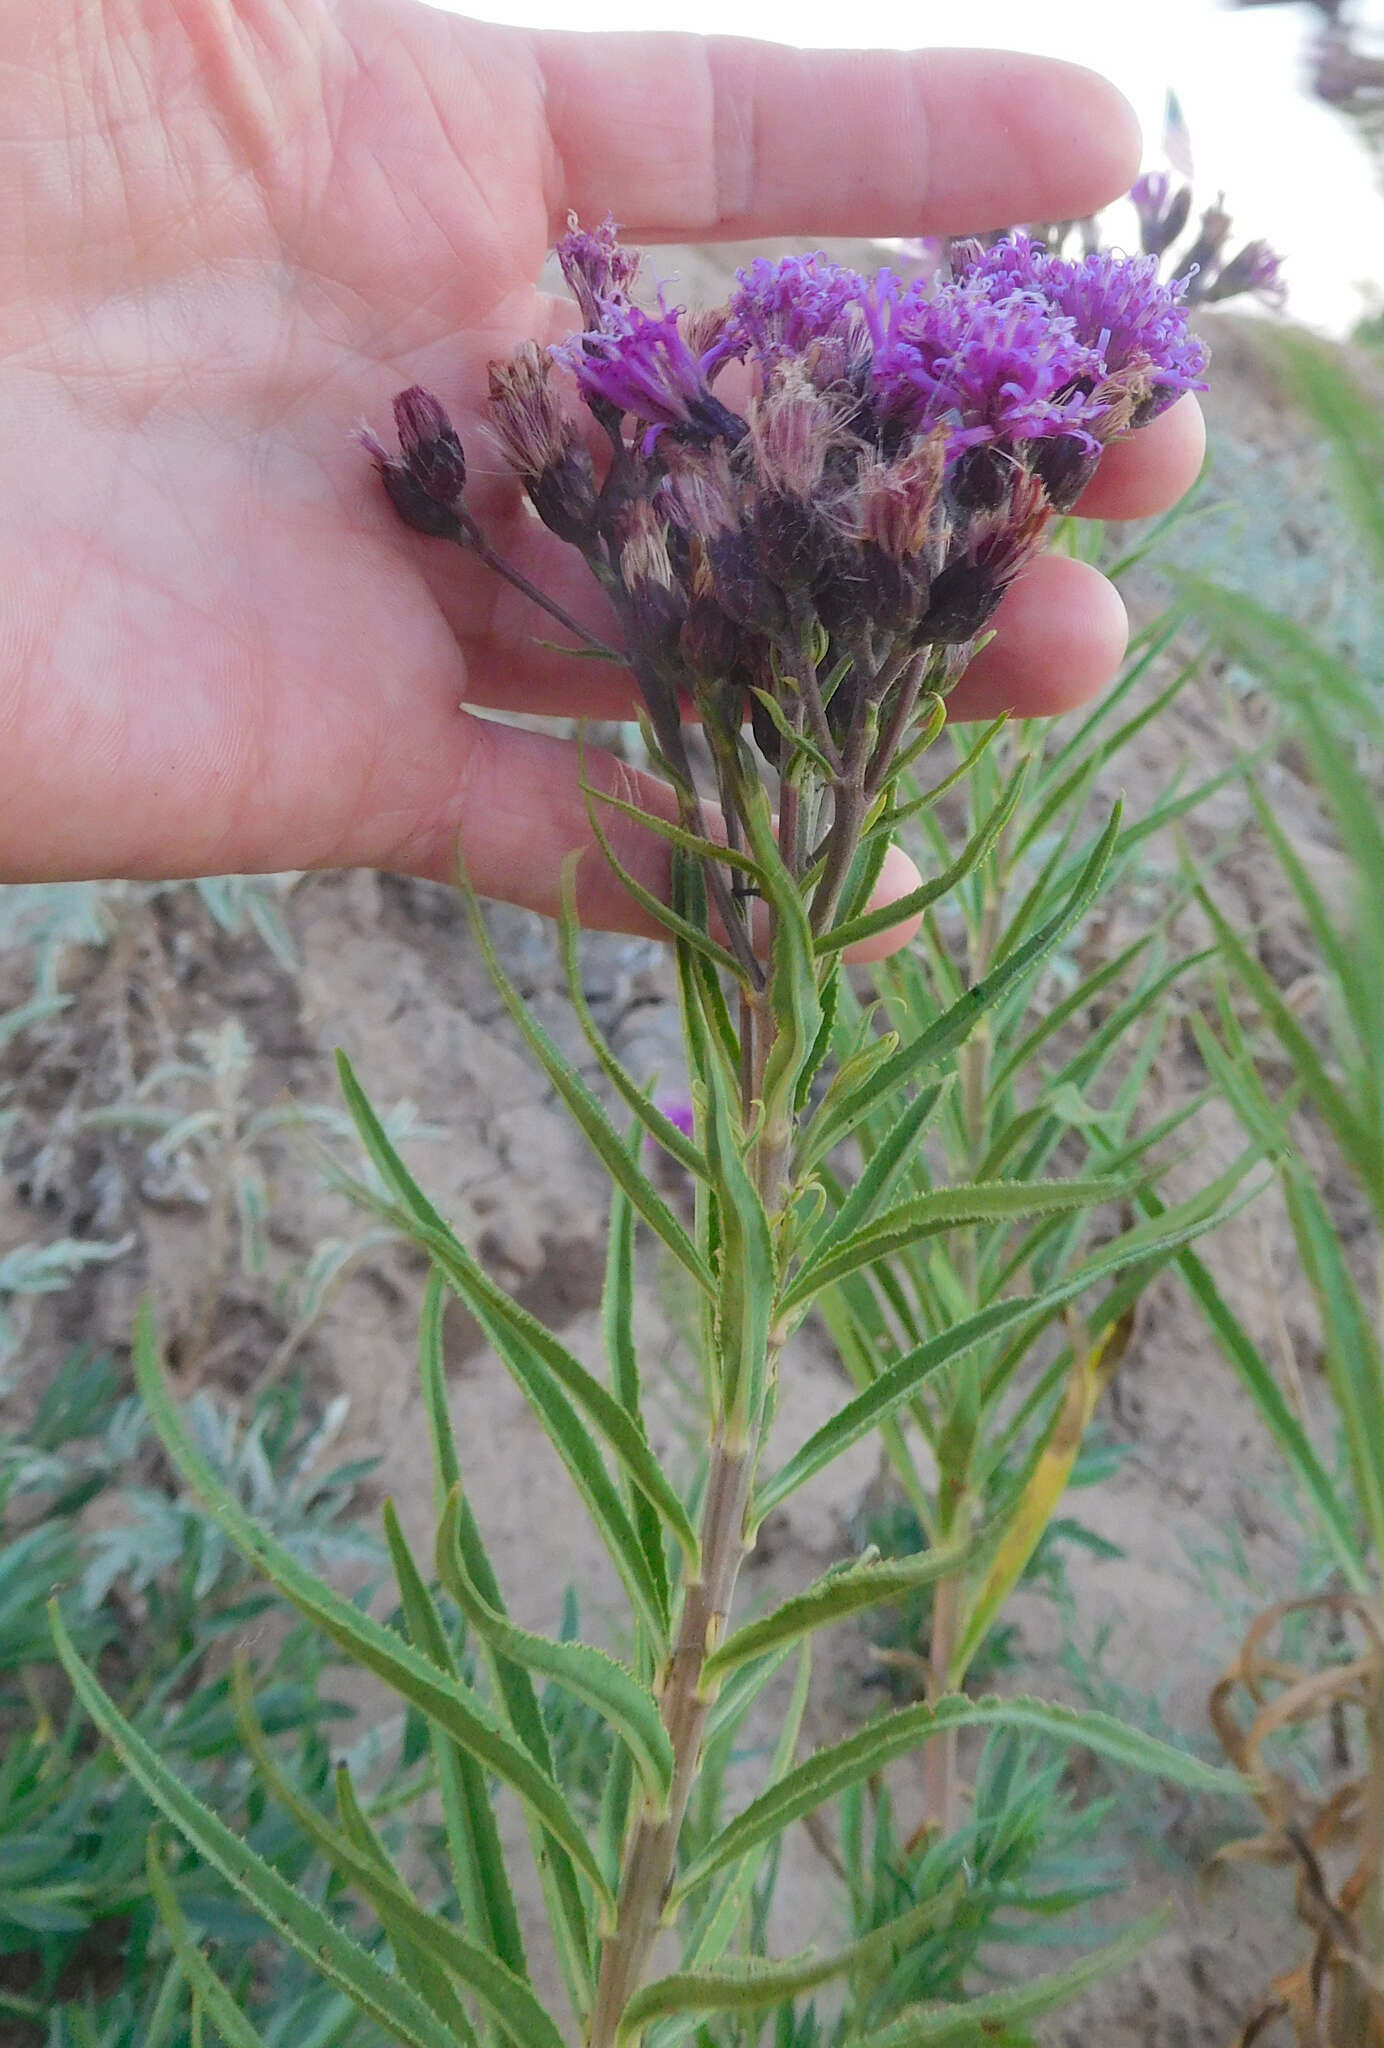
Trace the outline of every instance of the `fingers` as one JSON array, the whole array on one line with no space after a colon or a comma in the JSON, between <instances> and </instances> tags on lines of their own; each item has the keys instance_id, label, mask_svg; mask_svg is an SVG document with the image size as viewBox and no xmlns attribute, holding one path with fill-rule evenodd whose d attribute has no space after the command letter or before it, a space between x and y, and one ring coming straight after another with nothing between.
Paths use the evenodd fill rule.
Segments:
<instances>
[{"instance_id":1,"label":"fingers","mask_svg":"<svg viewBox=\"0 0 1384 2048\"><path fill-rule=\"evenodd\" d=\"M1018 577L996 615L995 635L971 665L951 700L952 715L962 719L988 719L1007 711L1023 717L1056 715L1085 703L1108 685L1120 667L1128 641L1128 619L1117 591L1099 572L1085 563L1062 556L1039 557Z\"/></svg>"},{"instance_id":2,"label":"fingers","mask_svg":"<svg viewBox=\"0 0 1384 2048\"><path fill-rule=\"evenodd\" d=\"M958 50L821 52L733 38L662 34L543 33L532 40L546 82L549 128L564 180L551 209L559 232L569 207L588 220L613 212L634 240L740 238L785 232L851 236L979 231L1023 220L1081 218L1123 193L1138 172L1139 136L1132 110L1112 85L1084 68L1037 57Z\"/></svg>"},{"instance_id":3,"label":"fingers","mask_svg":"<svg viewBox=\"0 0 1384 2048\"><path fill-rule=\"evenodd\" d=\"M673 791L663 782L634 770L608 753L588 749L582 757L569 741L469 718L461 769L429 834L406 849L374 849L369 860L452 884L458 879L458 855L476 892L552 916L559 912L563 866L575 850L582 853L576 879L578 917L583 926L665 938L666 930L642 909L607 863L593 832L581 783L582 766L590 785L665 819L677 817ZM670 849L665 839L613 809L596 805L602 829L621 865L645 890L666 901L671 887ZM874 899L875 906L898 899L917 886L920 877L909 856L894 848L887 859ZM849 952L849 959L880 958L911 939L919 920L913 919Z\"/></svg>"},{"instance_id":4,"label":"fingers","mask_svg":"<svg viewBox=\"0 0 1384 2048\"><path fill-rule=\"evenodd\" d=\"M1206 440L1204 420L1195 394L1188 393L1148 426L1125 439L1114 442L1103 456L1096 474L1076 509L1081 517L1123 520L1153 517L1169 509L1195 484L1203 463Z\"/></svg>"}]
</instances>

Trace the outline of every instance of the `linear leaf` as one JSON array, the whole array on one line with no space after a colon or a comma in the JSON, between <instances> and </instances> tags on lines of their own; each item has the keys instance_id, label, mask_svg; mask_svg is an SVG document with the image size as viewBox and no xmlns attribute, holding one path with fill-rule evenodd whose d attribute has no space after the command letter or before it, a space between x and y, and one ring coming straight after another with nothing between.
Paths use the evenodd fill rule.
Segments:
<instances>
[{"instance_id":1,"label":"linear leaf","mask_svg":"<svg viewBox=\"0 0 1384 2048\"><path fill-rule=\"evenodd\" d=\"M135 1370L139 1388L168 1456L179 1473L201 1497L233 1544L271 1579L294 1605L345 1651L452 1736L514 1790L590 1878L602 1903L611 1904L604 1880L582 1830L555 1782L502 1730L476 1696L467 1700L458 1681L446 1679L430 1661L310 1573L275 1539L247 1516L197 1449L167 1392L156 1350L151 1310L142 1305L135 1333Z\"/></svg>"},{"instance_id":2,"label":"linear leaf","mask_svg":"<svg viewBox=\"0 0 1384 2048\"><path fill-rule=\"evenodd\" d=\"M1222 1796L1245 1795L1248 1782L1235 1772L1212 1765L1100 1712L1083 1711L1026 1697L970 1699L962 1695L945 1695L934 1704L920 1703L879 1718L846 1739L821 1750L750 1804L684 1872L673 1895L682 1899L719 1869L852 1785L861 1783L889 1762L914 1750L935 1734L966 1727L1015 1728L1086 1748L1125 1769L1161 1777L1188 1789Z\"/></svg>"},{"instance_id":3,"label":"linear leaf","mask_svg":"<svg viewBox=\"0 0 1384 2048\"><path fill-rule=\"evenodd\" d=\"M371 1158L409 1217L411 1232L432 1255L452 1287L489 1333L497 1325L514 1333L582 1412L635 1484L659 1512L695 1570L698 1542L682 1503L640 1430L619 1401L540 1323L492 1281L407 1173L343 1054L336 1055L347 1106Z\"/></svg>"},{"instance_id":4,"label":"linear leaf","mask_svg":"<svg viewBox=\"0 0 1384 2048\"><path fill-rule=\"evenodd\" d=\"M721 1236L718 1258L717 1329L714 1353L722 1374L717 1392L719 1411L734 1430L745 1431L761 1411L767 1362L769 1330L777 1293L776 1255L764 1204L747 1171L738 1142L738 1118L718 1063L711 1061L704 1076L707 1094L707 1151L718 1199L716 1213Z\"/></svg>"},{"instance_id":5,"label":"linear leaf","mask_svg":"<svg viewBox=\"0 0 1384 2048\"><path fill-rule=\"evenodd\" d=\"M973 1546L957 1542L929 1550L916 1557L849 1566L830 1573L803 1592L784 1601L769 1614L743 1625L705 1661L702 1680L708 1687L745 1662L793 1642L847 1616L897 1600L958 1569Z\"/></svg>"},{"instance_id":6,"label":"linear leaf","mask_svg":"<svg viewBox=\"0 0 1384 2048\"><path fill-rule=\"evenodd\" d=\"M338 1829L281 1773L254 1708L247 1666L239 1659L233 1669L232 1688L237 1724L243 1743L268 1794L282 1804L341 1879L371 1903L392 1946L398 1973L432 2011L469 2045L472 2039L471 2023L451 1981L432 1953L432 1945L420 1946L415 1938L415 1922L402 1922L396 1908L396 1894L403 1894L419 1920L429 1918L399 1879L374 1830L348 1790L342 1809L348 1820L345 1833ZM363 1863L381 1880L378 1891L360 1877Z\"/></svg>"},{"instance_id":7,"label":"linear leaf","mask_svg":"<svg viewBox=\"0 0 1384 2048\"><path fill-rule=\"evenodd\" d=\"M1132 1962L1167 1923L1167 1913L1160 1911L1148 1916L1095 1953L1058 1972L1049 1973L1022 1987L979 1995L958 2006L920 2006L886 2028L863 2037L854 2048L982 2048L982 2044L1000 2038L1014 2038L1002 2030L1064 2006L1085 1988Z\"/></svg>"},{"instance_id":8,"label":"linear leaf","mask_svg":"<svg viewBox=\"0 0 1384 2048\"><path fill-rule=\"evenodd\" d=\"M631 1672L603 1652L585 1643L557 1641L517 1627L485 1601L467 1574L458 1540L461 1494L458 1488L444 1511L438 1534L438 1575L474 1629L499 1654L550 1680L596 1709L629 1746L649 1793L663 1805L671 1789L674 1767L671 1744L653 1696Z\"/></svg>"},{"instance_id":9,"label":"linear leaf","mask_svg":"<svg viewBox=\"0 0 1384 2048\"><path fill-rule=\"evenodd\" d=\"M445 1827L458 1896L471 1929L517 1976L527 1978L527 1962L484 1768L474 1757L432 1721L428 1728L437 1773ZM449 1677L457 1677L457 1667L433 1598L412 1557L391 1502L384 1502L383 1519L407 1626L414 1645Z\"/></svg>"},{"instance_id":10,"label":"linear leaf","mask_svg":"<svg viewBox=\"0 0 1384 2048\"><path fill-rule=\"evenodd\" d=\"M1355 1592L1370 1598L1374 1581L1361 1556L1352 1521L1298 1417L1292 1411L1268 1363L1225 1300L1206 1266L1191 1250L1183 1250L1177 1260L1180 1273L1297 1480L1310 1499L1340 1570ZM1151 1213L1157 1198L1147 1193L1140 1198Z\"/></svg>"},{"instance_id":11,"label":"linear leaf","mask_svg":"<svg viewBox=\"0 0 1384 2048\"><path fill-rule=\"evenodd\" d=\"M1061 908L1023 944L1007 955L993 971L971 987L913 1042L902 1046L890 1058L880 1063L856 1092L827 1115L825 1103L814 1122L812 1156L822 1158L873 1105L892 1096L964 1043L982 1016L996 1004L1073 928L1095 896L1120 834L1121 807L1117 804Z\"/></svg>"},{"instance_id":12,"label":"linear leaf","mask_svg":"<svg viewBox=\"0 0 1384 2048\"><path fill-rule=\"evenodd\" d=\"M1325 1364L1354 1475L1360 1510L1369 1528L1374 1557L1384 1557L1384 1363L1374 1323L1345 1261L1338 1235L1320 1195L1303 1170L1294 1166L1285 1173L1284 1190L1300 1255L1318 1305Z\"/></svg>"},{"instance_id":13,"label":"linear leaf","mask_svg":"<svg viewBox=\"0 0 1384 2048\"><path fill-rule=\"evenodd\" d=\"M926 1087L894 1117L886 1133L871 1152L864 1167L834 1215L829 1217L810 1246L810 1258L823 1258L872 1221L913 1162L915 1154L945 1098L950 1081Z\"/></svg>"},{"instance_id":14,"label":"linear leaf","mask_svg":"<svg viewBox=\"0 0 1384 2048\"><path fill-rule=\"evenodd\" d=\"M586 1908L574 1863L525 1808L525 1817L557 1953L579 2025L584 2026L594 1998L594 1975ZM461 1483L461 1470L447 1402L442 1321L444 1282L435 1267L427 1285L420 1337L420 1374L437 1486L436 1511L439 1517L447 1498ZM555 1777L550 1743L533 1684L526 1670L497 1657L482 1643L497 1702L507 1724L548 1777ZM463 1499L458 1538L470 1577L493 1609L504 1612L503 1597L478 1527ZM475 1821L486 1841L485 1815L493 1826L488 1787L482 1774L477 1791L486 1812ZM490 1907L492 1920L505 1917L502 1899ZM496 1942L501 1960L512 1961ZM502 1861L498 1876L507 1889Z\"/></svg>"},{"instance_id":15,"label":"linear leaf","mask_svg":"<svg viewBox=\"0 0 1384 2048\"><path fill-rule=\"evenodd\" d=\"M1011 1220L1092 1208L1128 1193L1128 1183L1114 1178L1081 1181L995 1182L946 1188L905 1200L829 1255L806 1264L782 1298L779 1311L785 1315L802 1306L825 1287L866 1266L958 1225Z\"/></svg>"},{"instance_id":16,"label":"linear leaf","mask_svg":"<svg viewBox=\"0 0 1384 2048\"><path fill-rule=\"evenodd\" d=\"M563 864L559 940L570 1000L583 1036L605 1075L651 1137L689 1173L704 1179L707 1171L705 1159L695 1144L661 1111L612 1053L592 1014L582 984L578 946L579 928L576 916L574 888L576 854ZM637 1167L637 1150L632 1151L632 1164Z\"/></svg>"},{"instance_id":17,"label":"linear leaf","mask_svg":"<svg viewBox=\"0 0 1384 2048\"><path fill-rule=\"evenodd\" d=\"M601 1304L603 1338L613 1395L643 1436L640 1377L634 1328L634 1211L622 1188L612 1182L606 1265ZM628 1488L634 1525L659 1592L664 1611L672 1611L664 1528L657 1511L641 1489ZM630 1133L631 1146L641 1143L638 1125Z\"/></svg>"},{"instance_id":18,"label":"linear leaf","mask_svg":"<svg viewBox=\"0 0 1384 2048\"><path fill-rule=\"evenodd\" d=\"M645 1986L633 1996L619 2020L616 2043L626 2042L657 2019L695 2012L753 2012L778 2004L889 1956L892 1951L903 1948L956 1908L965 1880L960 1880L826 1958L810 1953L777 1963L753 1956L719 1969L684 1969Z\"/></svg>"},{"instance_id":19,"label":"linear leaf","mask_svg":"<svg viewBox=\"0 0 1384 2048\"><path fill-rule=\"evenodd\" d=\"M466 898L473 934L502 1003L576 1123L612 1178L624 1187L638 1213L695 1280L710 1293L712 1278L687 1233L644 1173L634 1164L592 1090L540 1025L506 973L494 949L477 899L468 889Z\"/></svg>"},{"instance_id":20,"label":"linear leaf","mask_svg":"<svg viewBox=\"0 0 1384 2048\"><path fill-rule=\"evenodd\" d=\"M817 952L836 952L874 936L911 917L918 916L955 889L985 859L1018 806L1030 764L1028 757L1023 757L1011 775L998 800L953 863L939 875L891 903L836 925L818 941Z\"/></svg>"},{"instance_id":21,"label":"linear leaf","mask_svg":"<svg viewBox=\"0 0 1384 2048\"><path fill-rule=\"evenodd\" d=\"M216 1975L197 1943L164 1869L160 1852L159 1829L151 1828L146 1840L146 1870L151 1894L184 1977L202 2003L228 2048L268 2048L263 2038L248 2020L240 2005Z\"/></svg>"},{"instance_id":22,"label":"linear leaf","mask_svg":"<svg viewBox=\"0 0 1384 2048\"><path fill-rule=\"evenodd\" d=\"M389 1973L330 1917L315 1906L189 1792L179 1776L121 1714L77 1655L55 1601L48 1610L57 1652L83 1708L154 1803L192 1845L264 1918L268 1926L405 2048L457 2048L454 2035L401 1979Z\"/></svg>"}]
</instances>

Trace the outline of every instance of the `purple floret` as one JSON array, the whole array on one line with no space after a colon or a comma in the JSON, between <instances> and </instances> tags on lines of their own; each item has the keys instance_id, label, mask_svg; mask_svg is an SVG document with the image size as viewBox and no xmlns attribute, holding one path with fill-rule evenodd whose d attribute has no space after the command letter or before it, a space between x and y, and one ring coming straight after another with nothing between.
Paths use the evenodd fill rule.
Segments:
<instances>
[{"instance_id":1,"label":"purple floret","mask_svg":"<svg viewBox=\"0 0 1384 2048\"><path fill-rule=\"evenodd\" d=\"M803 352L812 342L829 338L849 341L870 324L880 283L890 276L886 271L871 285L862 276L819 252L772 261L762 257L738 273L726 328L714 352L714 363L748 355L764 366Z\"/></svg>"},{"instance_id":2,"label":"purple floret","mask_svg":"<svg viewBox=\"0 0 1384 2048\"><path fill-rule=\"evenodd\" d=\"M633 305L617 309L607 301L603 331L585 333L552 351L575 372L582 395L589 403L602 401L647 423L653 432L670 428L694 439L741 438L745 425L711 394L702 363L689 347L680 330L677 311L661 310L657 317Z\"/></svg>"},{"instance_id":3,"label":"purple floret","mask_svg":"<svg viewBox=\"0 0 1384 2048\"><path fill-rule=\"evenodd\" d=\"M1135 419L1140 425L1163 410L1185 391L1204 389L1205 348L1188 330L1184 281L1161 282L1156 257L1129 258L1103 249L1076 261L1053 256L1039 244L1027 240L998 243L975 258L963 272L962 283L998 300L1017 292L1028 293L1073 321L1077 339L1100 354L1109 375L1129 370L1140 372L1151 390Z\"/></svg>"},{"instance_id":4,"label":"purple floret","mask_svg":"<svg viewBox=\"0 0 1384 2048\"><path fill-rule=\"evenodd\" d=\"M921 432L941 423L951 428L950 454L998 440L1017 442L1059 435L1072 436L1093 448L1091 391L1105 371L1101 357L1080 339L1075 322L1026 292L993 293L987 282L970 279L941 286L931 293L913 292L897 307L888 338L875 356L873 384L880 411Z\"/></svg>"}]
</instances>

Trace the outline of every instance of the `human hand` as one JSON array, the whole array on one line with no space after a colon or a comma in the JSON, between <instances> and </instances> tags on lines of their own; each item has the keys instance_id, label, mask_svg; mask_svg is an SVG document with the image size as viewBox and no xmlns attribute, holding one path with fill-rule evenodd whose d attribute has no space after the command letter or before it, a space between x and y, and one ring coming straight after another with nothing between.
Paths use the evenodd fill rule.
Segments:
<instances>
[{"instance_id":1,"label":"human hand","mask_svg":"<svg viewBox=\"0 0 1384 2048\"><path fill-rule=\"evenodd\" d=\"M0 53L7 79L8 201L0 225L0 877L21 880L375 865L451 880L458 846L479 890L552 911L563 857L589 837L572 745L470 716L461 703L559 715L625 716L631 693L595 665L545 649L546 621L457 550L402 532L345 429L415 381L443 395L473 453L473 503L504 552L577 608L591 604L499 473L480 477L486 364L532 334L555 339L578 323L532 283L570 208L591 220L613 211L635 241L958 231L1089 212L1128 186L1138 162L1133 118L1113 88L1073 66L972 52L812 54L730 39L529 34L387 0L107 0L99 12L75 0L0 0ZM1014 588L954 704L961 715L1059 711L1099 690L1118 666L1126 633L1119 597L1083 563L1040 559ZM1082 508L1099 516L1145 516L1175 501L1200 466L1200 415L1190 398L1108 454ZM639 913L596 859L582 863L585 920L638 929ZM657 888L665 849L633 826L622 856ZM588 772L609 784L631 780L613 759L588 755Z\"/></svg>"}]
</instances>

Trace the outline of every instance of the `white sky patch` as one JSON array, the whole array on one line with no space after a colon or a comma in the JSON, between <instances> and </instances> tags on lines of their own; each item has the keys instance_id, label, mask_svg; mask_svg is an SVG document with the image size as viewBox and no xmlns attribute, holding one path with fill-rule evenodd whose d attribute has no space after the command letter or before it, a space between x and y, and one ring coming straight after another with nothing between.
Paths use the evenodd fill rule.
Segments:
<instances>
[{"instance_id":1,"label":"white sky patch","mask_svg":"<svg viewBox=\"0 0 1384 2048\"><path fill-rule=\"evenodd\" d=\"M1384 303L1384 202L1369 159L1346 121L1309 97L1302 86L1306 43L1317 14L1307 5L1231 10L1207 0L975 0L964 11L936 0L854 0L849 9L829 0L663 0L655 11L646 0L477 0L450 10L525 26L597 29L657 28L748 34L805 46L903 47L936 44L1029 50L1081 61L1109 76L1133 102L1144 125L1147 163L1159 164L1165 93L1175 88L1183 107L1195 157L1197 198L1205 205L1223 188L1241 240L1263 235L1284 255L1292 315L1339 334ZM1132 233L1131 217L1122 210L1112 221L1117 234Z\"/></svg>"}]
</instances>

